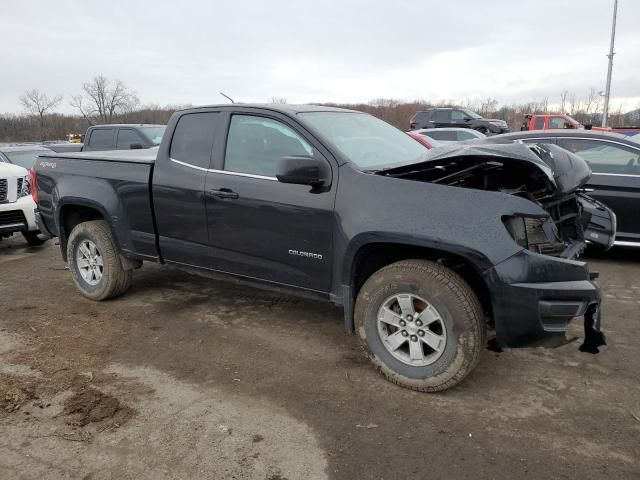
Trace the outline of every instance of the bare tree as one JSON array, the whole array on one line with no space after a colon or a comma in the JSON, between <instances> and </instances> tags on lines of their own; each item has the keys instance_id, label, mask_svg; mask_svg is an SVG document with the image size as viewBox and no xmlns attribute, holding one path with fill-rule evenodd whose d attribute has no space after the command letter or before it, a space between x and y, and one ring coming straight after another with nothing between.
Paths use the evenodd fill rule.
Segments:
<instances>
[{"instance_id":1,"label":"bare tree","mask_svg":"<svg viewBox=\"0 0 640 480\"><path fill-rule=\"evenodd\" d=\"M26 91L23 95L19 97L19 101L28 113L39 118L40 136L43 141L45 136L44 130L45 118L46 113L57 107L61 102L63 98L62 95L57 95L51 98L47 94L36 89L32 89Z\"/></svg>"},{"instance_id":2,"label":"bare tree","mask_svg":"<svg viewBox=\"0 0 640 480\"><path fill-rule=\"evenodd\" d=\"M286 97L282 97L272 96L270 99L269 103L276 104L287 104L288 102Z\"/></svg>"},{"instance_id":3,"label":"bare tree","mask_svg":"<svg viewBox=\"0 0 640 480\"><path fill-rule=\"evenodd\" d=\"M139 103L138 97L120 80L110 80L102 75L98 75L89 82L83 84L81 94L72 97L71 106L75 107L90 124L92 123L92 118L96 118L101 123L112 123L115 116L131 112Z\"/></svg>"},{"instance_id":4,"label":"bare tree","mask_svg":"<svg viewBox=\"0 0 640 480\"><path fill-rule=\"evenodd\" d=\"M569 94L568 90L565 90L561 92L560 99L560 113L566 113L566 109L565 109L569 95Z\"/></svg>"}]
</instances>

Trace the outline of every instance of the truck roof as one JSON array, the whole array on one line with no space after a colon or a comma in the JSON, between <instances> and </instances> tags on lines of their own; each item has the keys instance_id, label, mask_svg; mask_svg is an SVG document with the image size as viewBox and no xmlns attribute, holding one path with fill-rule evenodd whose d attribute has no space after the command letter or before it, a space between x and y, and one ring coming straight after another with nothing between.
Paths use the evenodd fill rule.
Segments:
<instances>
[{"instance_id":1,"label":"truck roof","mask_svg":"<svg viewBox=\"0 0 640 480\"><path fill-rule=\"evenodd\" d=\"M197 107L188 107L177 111L183 111L196 110L200 108L219 108L223 109L248 108L264 109L288 114L292 114L314 112L340 112L363 113L359 111L335 107L329 106L306 104L293 104L245 103L238 103L230 104L216 104Z\"/></svg>"},{"instance_id":2,"label":"truck roof","mask_svg":"<svg viewBox=\"0 0 640 480\"><path fill-rule=\"evenodd\" d=\"M87 128L100 128L121 127L166 127L166 125L164 124L133 124L122 123L120 124L108 124L92 125Z\"/></svg>"}]
</instances>

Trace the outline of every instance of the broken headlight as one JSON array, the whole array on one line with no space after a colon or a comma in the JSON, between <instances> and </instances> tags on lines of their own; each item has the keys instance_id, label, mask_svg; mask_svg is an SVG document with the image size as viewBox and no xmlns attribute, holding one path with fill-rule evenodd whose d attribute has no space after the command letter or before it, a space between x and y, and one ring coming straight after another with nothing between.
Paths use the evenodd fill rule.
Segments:
<instances>
[{"instance_id":1,"label":"broken headlight","mask_svg":"<svg viewBox=\"0 0 640 480\"><path fill-rule=\"evenodd\" d=\"M517 244L524 248L534 252L546 254L551 254L556 250L558 246L555 241L551 241L545 229L546 218L534 217L511 216L502 218L508 232Z\"/></svg>"},{"instance_id":2,"label":"broken headlight","mask_svg":"<svg viewBox=\"0 0 640 480\"><path fill-rule=\"evenodd\" d=\"M31 186L30 184L29 177L27 176L23 178L19 178L17 184L18 182L18 198L21 198L27 196L31 194Z\"/></svg>"}]
</instances>

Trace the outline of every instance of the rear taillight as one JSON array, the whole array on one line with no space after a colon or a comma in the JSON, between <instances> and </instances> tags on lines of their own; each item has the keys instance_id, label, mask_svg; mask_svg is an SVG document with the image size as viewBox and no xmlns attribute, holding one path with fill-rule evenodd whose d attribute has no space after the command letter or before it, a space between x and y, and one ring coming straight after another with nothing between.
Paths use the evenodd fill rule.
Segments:
<instances>
[{"instance_id":1,"label":"rear taillight","mask_svg":"<svg viewBox=\"0 0 640 480\"><path fill-rule=\"evenodd\" d=\"M31 194L33 199L37 206L38 202L37 176L35 171L32 167L30 170L29 168L29 178L31 189Z\"/></svg>"}]
</instances>

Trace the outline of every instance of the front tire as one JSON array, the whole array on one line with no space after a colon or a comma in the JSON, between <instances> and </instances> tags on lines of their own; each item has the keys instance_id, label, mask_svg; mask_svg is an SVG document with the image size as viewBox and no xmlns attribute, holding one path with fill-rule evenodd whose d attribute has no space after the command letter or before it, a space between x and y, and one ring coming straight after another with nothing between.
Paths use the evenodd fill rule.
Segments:
<instances>
[{"instance_id":1,"label":"front tire","mask_svg":"<svg viewBox=\"0 0 640 480\"><path fill-rule=\"evenodd\" d=\"M107 222L103 220L98 220L80 223L72 230L67 246L67 259L74 283L83 295L93 300L104 300L121 295L130 287L132 278L132 271L124 269L114 240Z\"/></svg>"},{"instance_id":2,"label":"front tire","mask_svg":"<svg viewBox=\"0 0 640 480\"><path fill-rule=\"evenodd\" d=\"M462 381L476 366L486 341L486 330L482 308L477 297L469 286L458 274L440 264L424 260L405 260L387 266L376 272L365 283L357 296L354 315L357 333L367 355L378 370L389 380L403 387L418 391L431 392L446 390Z\"/></svg>"}]
</instances>

